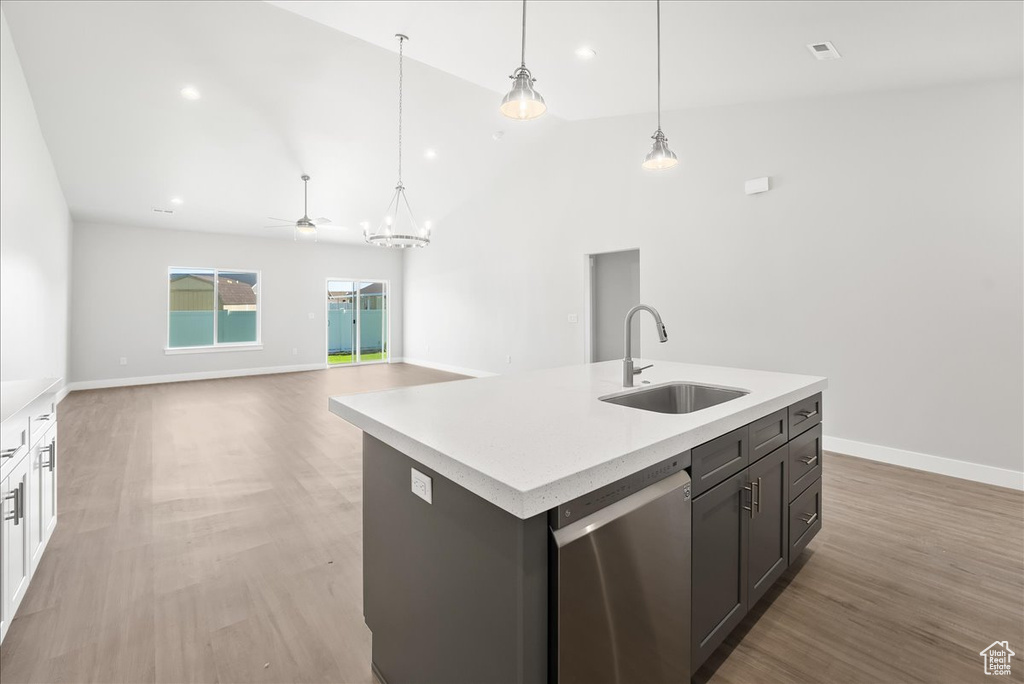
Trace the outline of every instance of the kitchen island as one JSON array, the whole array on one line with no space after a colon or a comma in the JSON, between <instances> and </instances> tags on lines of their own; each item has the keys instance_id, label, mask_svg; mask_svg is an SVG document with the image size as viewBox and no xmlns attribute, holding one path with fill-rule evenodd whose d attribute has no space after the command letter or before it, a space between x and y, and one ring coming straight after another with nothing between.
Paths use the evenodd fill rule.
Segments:
<instances>
[{"instance_id":1,"label":"kitchen island","mask_svg":"<svg viewBox=\"0 0 1024 684\"><path fill-rule=\"evenodd\" d=\"M644 385L623 390L621 361L593 364L331 398L330 410L363 430L364 617L373 635L373 666L383 682L563 682L590 680L613 667L619 680L686 679L710 654L820 528L821 392L828 383L819 377L664 362L643 373ZM611 403L607 399L679 382L738 390L736 398L688 413L662 413ZM652 557L668 553L654 575L627 562L619 573L606 560ZM581 547L620 545L597 563L578 565ZM616 604L616 593L628 586L641 600ZM657 537L650 532L660 509L665 511ZM593 601L581 600L580 591L595 585ZM641 533L616 541L639 521ZM605 537L582 536L603 527Z\"/></svg>"}]
</instances>

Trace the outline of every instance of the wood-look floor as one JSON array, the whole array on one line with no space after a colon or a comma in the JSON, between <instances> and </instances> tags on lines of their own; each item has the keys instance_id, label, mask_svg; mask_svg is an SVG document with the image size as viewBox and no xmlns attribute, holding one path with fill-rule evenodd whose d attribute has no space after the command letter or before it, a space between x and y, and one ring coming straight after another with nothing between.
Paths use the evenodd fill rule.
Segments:
<instances>
[{"instance_id":1,"label":"wood-look floor","mask_svg":"<svg viewBox=\"0 0 1024 684\"><path fill-rule=\"evenodd\" d=\"M362 622L360 432L326 410L329 395L454 379L459 376L403 365L382 365L304 373L77 392L60 404L60 514L58 527L0 652L2 682L370 682L370 633ZM696 676L699 682L984 682L979 651L994 640L1008 640L1018 654L1012 680L1021 682L1024 666L1024 494L830 454L825 459L823 531L784 578Z\"/></svg>"}]
</instances>

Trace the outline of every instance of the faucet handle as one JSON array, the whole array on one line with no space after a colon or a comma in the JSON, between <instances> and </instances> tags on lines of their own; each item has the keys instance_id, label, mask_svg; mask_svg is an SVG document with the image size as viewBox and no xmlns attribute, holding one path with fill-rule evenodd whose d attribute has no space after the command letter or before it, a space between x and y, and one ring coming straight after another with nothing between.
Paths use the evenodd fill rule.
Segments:
<instances>
[{"instance_id":1,"label":"faucet handle","mask_svg":"<svg viewBox=\"0 0 1024 684\"><path fill-rule=\"evenodd\" d=\"M635 375L639 375L643 371L652 367L653 367L654 364L648 364L648 365L638 368L634 369L633 374Z\"/></svg>"}]
</instances>

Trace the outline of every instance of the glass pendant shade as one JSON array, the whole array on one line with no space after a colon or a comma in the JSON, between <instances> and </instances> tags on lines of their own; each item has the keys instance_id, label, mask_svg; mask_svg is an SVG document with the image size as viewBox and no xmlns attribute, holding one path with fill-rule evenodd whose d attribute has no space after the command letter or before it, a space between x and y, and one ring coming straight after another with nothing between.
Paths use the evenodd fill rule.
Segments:
<instances>
[{"instance_id":1,"label":"glass pendant shade","mask_svg":"<svg viewBox=\"0 0 1024 684\"><path fill-rule=\"evenodd\" d=\"M424 247L430 244L430 228L420 228L413 215L405 194L405 188L400 182L396 187L384 216L376 231L371 232L367 226L364 230L364 238L368 243L386 247L402 248L417 247Z\"/></svg>"},{"instance_id":2,"label":"glass pendant shade","mask_svg":"<svg viewBox=\"0 0 1024 684\"><path fill-rule=\"evenodd\" d=\"M667 144L668 140L659 128L652 137L654 140L651 151L647 155L642 165L644 169L657 170L661 170L671 168L678 164L678 160L676 154L670 150Z\"/></svg>"},{"instance_id":3,"label":"glass pendant shade","mask_svg":"<svg viewBox=\"0 0 1024 684\"><path fill-rule=\"evenodd\" d=\"M513 85L511 89L504 97L500 106L501 113L507 117L518 120L530 120L541 116L546 110L546 105L544 99L533 87L534 80L526 66L520 66L512 77Z\"/></svg>"}]
</instances>

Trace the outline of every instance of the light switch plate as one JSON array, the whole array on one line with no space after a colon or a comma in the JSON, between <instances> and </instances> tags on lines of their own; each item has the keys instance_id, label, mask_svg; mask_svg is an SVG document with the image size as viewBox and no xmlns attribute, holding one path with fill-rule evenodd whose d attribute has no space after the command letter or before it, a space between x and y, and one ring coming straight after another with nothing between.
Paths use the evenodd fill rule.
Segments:
<instances>
[{"instance_id":1,"label":"light switch plate","mask_svg":"<svg viewBox=\"0 0 1024 684\"><path fill-rule=\"evenodd\" d=\"M411 472L411 491L417 496L424 500L429 504L432 504L432 481L431 477L424 474L412 467Z\"/></svg>"},{"instance_id":2,"label":"light switch plate","mask_svg":"<svg viewBox=\"0 0 1024 684\"><path fill-rule=\"evenodd\" d=\"M578 323L578 315L574 313L572 313L567 316L568 323L574 323L572 324Z\"/></svg>"}]
</instances>

